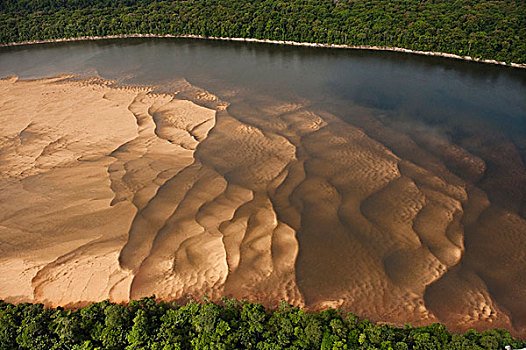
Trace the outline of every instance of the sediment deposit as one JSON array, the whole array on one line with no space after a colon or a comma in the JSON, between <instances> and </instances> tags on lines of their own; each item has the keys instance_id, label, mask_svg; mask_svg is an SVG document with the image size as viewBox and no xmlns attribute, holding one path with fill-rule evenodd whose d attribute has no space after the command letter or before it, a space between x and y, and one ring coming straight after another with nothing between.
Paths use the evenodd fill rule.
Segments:
<instances>
[{"instance_id":1,"label":"sediment deposit","mask_svg":"<svg viewBox=\"0 0 526 350\"><path fill-rule=\"evenodd\" d=\"M523 337L526 333L526 224L525 215L526 172L514 145L501 142L498 134L464 140L470 147L445 142L425 129L404 133L387 122L378 121L370 109L351 106L355 118L352 125L325 109L305 103L270 100L266 96L254 97L255 102L235 101L230 104L186 82L177 82L174 94L159 94L146 87L117 87L103 80L74 80L71 76L21 82L14 78L0 81L0 298L11 302L34 301L69 306L107 299L122 301L151 295L170 300L231 296L274 305L280 300L311 308L340 307L377 321L422 324L441 321L452 329L504 327ZM507 148L498 158L491 145Z\"/></svg>"}]
</instances>

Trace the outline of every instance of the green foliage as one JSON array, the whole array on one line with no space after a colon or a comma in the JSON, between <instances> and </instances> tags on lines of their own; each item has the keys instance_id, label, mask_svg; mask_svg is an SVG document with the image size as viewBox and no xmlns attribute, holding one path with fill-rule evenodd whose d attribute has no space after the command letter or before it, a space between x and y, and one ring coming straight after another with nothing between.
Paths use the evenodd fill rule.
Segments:
<instances>
[{"instance_id":1,"label":"green foliage","mask_svg":"<svg viewBox=\"0 0 526 350\"><path fill-rule=\"evenodd\" d=\"M105 308L104 312L106 316L105 321L105 327L102 331L101 338L104 348L113 350L122 349L127 345L127 333L131 330L131 326L133 318L130 309L126 306L114 304L110 304Z\"/></svg>"},{"instance_id":2,"label":"green foliage","mask_svg":"<svg viewBox=\"0 0 526 350\"><path fill-rule=\"evenodd\" d=\"M55 334L58 339L54 346L54 349L71 349L74 345L79 344L88 339L83 330L81 317L79 313L74 313L59 309L52 314L49 326L50 331Z\"/></svg>"},{"instance_id":3,"label":"green foliage","mask_svg":"<svg viewBox=\"0 0 526 350\"><path fill-rule=\"evenodd\" d=\"M263 338L267 316L263 305L243 302L241 306L239 327L240 331L240 337L239 342L244 347L249 348L260 342Z\"/></svg>"},{"instance_id":4,"label":"green foliage","mask_svg":"<svg viewBox=\"0 0 526 350\"><path fill-rule=\"evenodd\" d=\"M79 310L46 309L40 304L25 304L13 305L0 301L0 350L24 349L89 350L113 349L126 350L247 349L320 349L324 350L363 349L397 350L422 349L456 349L460 350L503 349L506 344L518 349L526 346L526 342L514 338L505 330L493 329L482 332L470 331L463 335L450 333L442 324L414 328L408 325L402 328L386 325L376 325L364 319L332 309L311 313L284 303L275 311L267 312L262 305L233 299L225 299L218 303L212 303L207 300L202 303L190 302L182 306L158 302L152 297L130 302L127 306L114 304L107 301L92 304Z\"/></svg>"},{"instance_id":5,"label":"green foliage","mask_svg":"<svg viewBox=\"0 0 526 350\"><path fill-rule=\"evenodd\" d=\"M7 350L14 349L18 346L16 345L17 331L20 326L20 316L16 309L13 305L7 304L0 300L0 350Z\"/></svg>"},{"instance_id":6,"label":"green foliage","mask_svg":"<svg viewBox=\"0 0 526 350\"><path fill-rule=\"evenodd\" d=\"M24 349L45 350L52 349L57 340L53 333L49 329L51 319L51 315L55 312L49 309L44 309L42 304L23 304L21 308L22 309L18 314L22 320L17 332L18 335L16 339L18 346Z\"/></svg>"},{"instance_id":7,"label":"green foliage","mask_svg":"<svg viewBox=\"0 0 526 350\"><path fill-rule=\"evenodd\" d=\"M174 1L132 0L0 0L0 43L91 36L118 35L122 34L195 35L222 37L238 37L334 44L387 46L429 51L436 51L509 62L526 63L526 2L522 0L453 0L281 0L180 0Z\"/></svg>"}]
</instances>

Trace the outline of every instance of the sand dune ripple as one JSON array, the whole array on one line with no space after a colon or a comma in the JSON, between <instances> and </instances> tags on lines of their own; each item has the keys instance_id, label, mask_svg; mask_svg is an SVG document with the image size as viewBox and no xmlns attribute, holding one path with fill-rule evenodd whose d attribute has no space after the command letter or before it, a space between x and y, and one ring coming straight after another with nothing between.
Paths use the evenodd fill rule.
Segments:
<instances>
[{"instance_id":1,"label":"sand dune ripple","mask_svg":"<svg viewBox=\"0 0 526 350\"><path fill-rule=\"evenodd\" d=\"M375 110L351 105L352 122L343 121L336 113L305 102L280 101L264 96L253 96L250 101L233 98L231 105L184 81L176 82L174 94L159 94L146 87L119 87L98 79L80 81L67 77L30 81L0 80L0 297L12 302L37 301L52 305L75 305L108 298L119 302L154 294L170 301L191 298L233 296L275 305L279 299L311 308L340 307L383 322L423 324L441 321L453 329L505 327L520 335L526 334L524 255L526 171L516 148L500 134L488 135L481 128L476 135L487 136L485 143L471 134L452 142L423 127L406 130L407 121L377 119ZM490 146L501 147L505 156L497 157Z\"/></svg>"}]
</instances>

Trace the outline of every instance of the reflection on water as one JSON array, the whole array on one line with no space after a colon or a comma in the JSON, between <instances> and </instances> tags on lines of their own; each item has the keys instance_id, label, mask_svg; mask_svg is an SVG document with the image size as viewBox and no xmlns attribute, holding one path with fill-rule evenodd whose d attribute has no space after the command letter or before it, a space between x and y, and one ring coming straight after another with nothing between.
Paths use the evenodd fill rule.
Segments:
<instances>
[{"instance_id":1,"label":"reflection on water","mask_svg":"<svg viewBox=\"0 0 526 350\"><path fill-rule=\"evenodd\" d=\"M0 49L0 75L33 78L69 73L87 77L95 75L124 84L154 86L167 93L182 88L182 79L213 94L230 105L225 109L218 109L215 126L197 148L193 165L172 176L142 211L173 205L165 201L191 178L194 198L208 198L177 209L156 229L150 227L150 239L164 243L149 252L143 241L147 214L136 216L120 258L121 265L137 272L131 294L135 298L154 290L165 272L155 269L172 248L183 245L179 232L190 215L211 234L224 235L223 242L213 241L213 247L225 245L217 259L226 259L223 276L211 289L223 294L241 296L256 294L263 300L281 297L313 307L341 306L375 319L422 322L441 321L457 328L497 326L514 327L515 333L526 334L526 256L526 143L526 71L437 58L394 53L309 48L193 40L129 39L65 43ZM207 274L207 269L188 270L178 276L181 284L193 278L190 272ZM220 183L214 196L205 183ZM212 243L201 237L197 243L212 247ZM185 97L207 105L190 93ZM217 209L224 214L210 215Z\"/></svg>"}]
</instances>

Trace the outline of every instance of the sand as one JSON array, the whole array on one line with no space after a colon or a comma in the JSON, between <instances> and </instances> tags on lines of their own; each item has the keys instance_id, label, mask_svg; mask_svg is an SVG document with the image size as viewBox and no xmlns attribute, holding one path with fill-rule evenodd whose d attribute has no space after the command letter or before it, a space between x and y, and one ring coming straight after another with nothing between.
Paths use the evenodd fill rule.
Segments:
<instances>
[{"instance_id":1,"label":"sand","mask_svg":"<svg viewBox=\"0 0 526 350\"><path fill-rule=\"evenodd\" d=\"M21 81L14 78L0 81L0 298L10 302L40 301L50 306L75 306L106 299L121 302L153 294L165 300L227 296L250 299L273 307L281 300L312 309L337 306L374 320L398 324L411 322L415 325L443 322L451 329L506 327L517 335L526 336L526 299L525 250L526 221L522 215L525 192L513 190L526 185L526 172L509 144L505 157L493 158L487 143L481 143L476 155L461 146L445 143L425 131L402 133L394 126L376 120L371 110L352 106L356 121L351 126L326 110L260 96L253 101L229 104L182 80L173 94L159 94L147 87L119 87L102 80L78 80L66 77Z\"/></svg>"}]
</instances>

